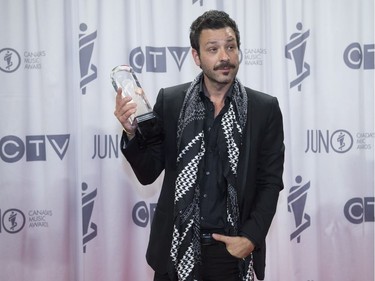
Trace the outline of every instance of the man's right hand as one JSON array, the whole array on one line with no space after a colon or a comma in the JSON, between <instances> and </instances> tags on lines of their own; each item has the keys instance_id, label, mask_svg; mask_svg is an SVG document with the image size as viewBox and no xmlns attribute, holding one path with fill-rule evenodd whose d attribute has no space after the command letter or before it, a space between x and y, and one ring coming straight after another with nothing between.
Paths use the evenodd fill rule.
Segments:
<instances>
[{"instance_id":1,"label":"man's right hand","mask_svg":"<svg viewBox=\"0 0 375 281\"><path fill-rule=\"evenodd\" d=\"M122 90L120 87L117 92L116 99L116 105L115 109L114 114L122 125L124 129L125 132L129 135L134 135L137 127L136 121L134 120L133 124L130 122L129 117L136 112L137 106L135 102L132 102L132 98L127 96L125 97L122 96Z\"/></svg>"}]
</instances>

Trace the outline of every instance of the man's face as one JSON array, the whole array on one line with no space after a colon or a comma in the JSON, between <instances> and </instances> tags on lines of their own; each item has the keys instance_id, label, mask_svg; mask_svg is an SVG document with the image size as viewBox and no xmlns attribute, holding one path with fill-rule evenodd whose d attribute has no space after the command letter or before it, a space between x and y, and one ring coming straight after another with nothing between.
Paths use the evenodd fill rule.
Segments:
<instances>
[{"instance_id":1,"label":"man's face","mask_svg":"<svg viewBox=\"0 0 375 281\"><path fill-rule=\"evenodd\" d=\"M229 27L219 29L206 29L202 30L199 41L200 43L200 55L195 49L191 50L196 64L202 68L208 83L228 84L232 83L238 71L239 63L239 50L234 31Z\"/></svg>"}]
</instances>

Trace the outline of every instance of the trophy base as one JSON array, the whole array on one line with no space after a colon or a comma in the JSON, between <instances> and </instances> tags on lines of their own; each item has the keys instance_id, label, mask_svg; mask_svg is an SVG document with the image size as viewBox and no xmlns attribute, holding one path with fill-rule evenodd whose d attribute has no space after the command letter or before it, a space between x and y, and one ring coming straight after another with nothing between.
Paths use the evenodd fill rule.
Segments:
<instances>
[{"instance_id":1,"label":"trophy base","mask_svg":"<svg viewBox=\"0 0 375 281\"><path fill-rule=\"evenodd\" d=\"M154 113L155 112L151 112L135 117L135 121L136 120L138 125L138 129L137 129L142 140L142 143L147 146L148 145L160 143L162 140L162 128L160 123L157 117Z\"/></svg>"},{"instance_id":2,"label":"trophy base","mask_svg":"<svg viewBox=\"0 0 375 281\"><path fill-rule=\"evenodd\" d=\"M156 117L154 113L155 112L148 112L148 113L140 115L134 118L136 119L138 124L145 121L149 120Z\"/></svg>"}]
</instances>

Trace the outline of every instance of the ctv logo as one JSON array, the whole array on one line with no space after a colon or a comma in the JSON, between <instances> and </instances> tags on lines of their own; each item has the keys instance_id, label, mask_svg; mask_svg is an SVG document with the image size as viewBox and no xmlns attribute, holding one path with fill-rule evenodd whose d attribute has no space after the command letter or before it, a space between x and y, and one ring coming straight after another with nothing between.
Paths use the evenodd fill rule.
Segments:
<instances>
[{"instance_id":1,"label":"ctv logo","mask_svg":"<svg viewBox=\"0 0 375 281\"><path fill-rule=\"evenodd\" d=\"M141 73L145 64L146 66L146 72L163 73L167 72L167 49L175 61L179 70L180 70L187 55L191 47L159 47L145 46L145 53L141 47L134 48L130 53L129 58L129 63L136 73Z\"/></svg>"},{"instance_id":2,"label":"ctv logo","mask_svg":"<svg viewBox=\"0 0 375 281\"><path fill-rule=\"evenodd\" d=\"M148 224L152 222L155 211L157 204L155 203L150 203L148 207L145 201L141 201L137 203L136 203L134 207L133 206L132 215L133 221L137 226L145 228Z\"/></svg>"},{"instance_id":3,"label":"ctv logo","mask_svg":"<svg viewBox=\"0 0 375 281\"><path fill-rule=\"evenodd\" d=\"M374 222L375 220L375 207L374 209L375 201L375 197L363 197L365 198L355 197L357 198L352 198L348 200L344 207L344 214L347 220L352 223L355 224L359 224L365 222Z\"/></svg>"},{"instance_id":4,"label":"ctv logo","mask_svg":"<svg viewBox=\"0 0 375 281\"><path fill-rule=\"evenodd\" d=\"M61 160L63 159L65 155L68 148L70 138L70 134L65 134L61 135L36 135L26 136L24 141L19 136L11 135L5 136L0 139L0 157L2 161L9 163L14 163L21 160L26 154L26 161L46 161L47 157L47 143L46 138L53 149Z\"/></svg>"},{"instance_id":5,"label":"ctv logo","mask_svg":"<svg viewBox=\"0 0 375 281\"><path fill-rule=\"evenodd\" d=\"M354 42L349 45L345 50L343 56L344 61L347 66L352 69L360 69L363 65L363 69L367 70L368 69L374 69L375 67L375 58L374 54L375 50L375 44L363 44L363 46L359 43L358 42Z\"/></svg>"}]
</instances>

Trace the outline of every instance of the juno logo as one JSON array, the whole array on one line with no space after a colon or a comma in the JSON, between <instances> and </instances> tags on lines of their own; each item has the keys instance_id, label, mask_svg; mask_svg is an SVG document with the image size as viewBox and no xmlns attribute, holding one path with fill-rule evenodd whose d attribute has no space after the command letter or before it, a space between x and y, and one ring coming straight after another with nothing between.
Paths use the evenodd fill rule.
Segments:
<instances>
[{"instance_id":1,"label":"juno logo","mask_svg":"<svg viewBox=\"0 0 375 281\"><path fill-rule=\"evenodd\" d=\"M2 213L0 208L0 233L1 233L3 229L5 231L12 234L17 233L22 230L25 225L26 220L25 216L21 210L12 208L14 209L9 209L5 211Z\"/></svg>"}]
</instances>

